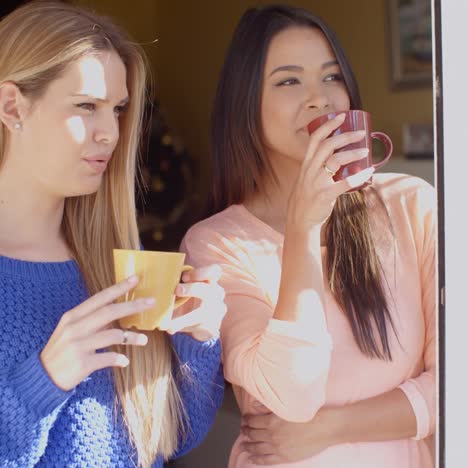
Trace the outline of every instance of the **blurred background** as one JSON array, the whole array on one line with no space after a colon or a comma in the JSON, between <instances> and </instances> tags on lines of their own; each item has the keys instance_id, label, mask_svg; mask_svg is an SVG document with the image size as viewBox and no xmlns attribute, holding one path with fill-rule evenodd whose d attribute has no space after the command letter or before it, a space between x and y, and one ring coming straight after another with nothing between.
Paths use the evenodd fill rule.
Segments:
<instances>
[{"instance_id":1,"label":"blurred background","mask_svg":"<svg viewBox=\"0 0 468 468\"><path fill-rule=\"evenodd\" d=\"M246 8L271 3L266 1L237 0L70 0L112 17L142 45L150 61L155 87L153 95L152 114L143 146L145 179L148 187L145 199L139 198L139 218L142 241L147 250L176 250L186 229L200 218L210 185L209 123L211 106L222 61L235 25ZM336 31L347 52L361 88L364 108L372 114L373 129L385 132L393 139L395 154L383 170L389 172L404 172L421 177L434 184L432 73L431 56L431 21L429 0L284 0L280 3L306 8L325 19ZM213 430L201 447L182 459L170 464L175 467L217 468L226 466L230 447L240 428L237 408L229 389ZM1 0L0 16L24 2L11 0Z\"/></svg>"}]
</instances>

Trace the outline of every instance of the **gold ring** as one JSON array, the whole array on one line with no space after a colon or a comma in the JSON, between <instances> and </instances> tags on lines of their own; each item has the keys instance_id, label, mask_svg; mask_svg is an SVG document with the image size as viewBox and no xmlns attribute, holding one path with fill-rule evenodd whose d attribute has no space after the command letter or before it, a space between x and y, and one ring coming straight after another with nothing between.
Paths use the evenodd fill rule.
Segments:
<instances>
[{"instance_id":1,"label":"gold ring","mask_svg":"<svg viewBox=\"0 0 468 468\"><path fill-rule=\"evenodd\" d=\"M323 167L327 173L331 175L333 177L336 173L336 171L334 171L331 169L325 164L324 163Z\"/></svg>"},{"instance_id":2,"label":"gold ring","mask_svg":"<svg viewBox=\"0 0 468 468\"><path fill-rule=\"evenodd\" d=\"M122 343L120 344L124 345L127 344L128 340L128 330L124 330L123 333Z\"/></svg>"}]
</instances>

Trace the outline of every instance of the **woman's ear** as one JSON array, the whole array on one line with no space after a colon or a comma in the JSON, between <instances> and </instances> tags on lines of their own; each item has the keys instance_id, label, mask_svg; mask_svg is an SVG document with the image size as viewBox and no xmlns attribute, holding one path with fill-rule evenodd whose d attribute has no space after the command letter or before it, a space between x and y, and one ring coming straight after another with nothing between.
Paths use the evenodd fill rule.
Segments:
<instances>
[{"instance_id":1,"label":"woman's ear","mask_svg":"<svg viewBox=\"0 0 468 468\"><path fill-rule=\"evenodd\" d=\"M22 123L25 113L25 99L18 87L18 86L11 82L5 82L0 85L0 120L11 132L20 130L22 127Z\"/></svg>"}]
</instances>

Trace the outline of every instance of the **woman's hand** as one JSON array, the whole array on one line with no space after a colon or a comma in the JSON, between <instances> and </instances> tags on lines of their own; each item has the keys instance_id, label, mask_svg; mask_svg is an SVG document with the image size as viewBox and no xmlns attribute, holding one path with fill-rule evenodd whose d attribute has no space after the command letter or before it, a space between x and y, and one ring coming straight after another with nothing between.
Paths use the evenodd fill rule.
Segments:
<instances>
[{"instance_id":1,"label":"woman's hand","mask_svg":"<svg viewBox=\"0 0 468 468\"><path fill-rule=\"evenodd\" d=\"M249 453L249 461L258 465L271 465L297 462L314 456L331 446L339 443L334 437L336 424L333 409L322 407L311 421L304 423L288 422L269 412L257 415L244 415L241 431L248 439L242 443L241 449ZM257 407L264 411L268 411L263 405L257 403Z\"/></svg>"},{"instance_id":2,"label":"woman's hand","mask_svg":"<svg viewBox=\"0 0 468 468\"><path fill-rule=\"evenodd\" d=\"M341 148L360 141L366 136L364 131L347 132L329 137L344 121L344 114L340 114L336 117L326 122L311 134L308 150L302 164L298 179L288 203L288 222L290 226L304 227L308 229L321 226L330 215L337 198L352 188L358 187L367 181L374 171L373 167L366 169L343 180L335 182L332 175L324 167L336 173L341 166L366 157L368 153L368 149L360 149L338 152L335 152Z\"/></svg>"},{"instance_id":3,"label":"woman's hand","mask_svg":"<svg viewBox=\"0 0 468 468\"><path fill-rule=\"evenodd\" d=\"M219 336L220 326L227 309L224 300L224 289L217 283L222 274L221 268L217 265L213 265L205 267L198 268L185 272L182 277L183 283L179 284L176 289L176 295L180 297L190 297L195 298L175 311L172 320L160 327L171 334L178 332L183 332L189 334L194 338L200 341L206 341Z\"/></svg>"},{"instance_id":4,"label":"woman's hand","mask_svg":"<svg viewBox=\"0 0 468 468\"><path fill-rule=\"evenodd\" d=\"M63 315L58 324L40 355L41 362L47 372L56 385L63 390L68 391L72 389L93 372L106 367L125 367L130 363L125 355L108 351L96 353L96 351L114 345L121 344L142 346L147 343L147 338L144 334L112 328L111 324L119 319L151 308L155 302L154 297L116 304L112 303L118 298L134 288L138 281L137 277L132 277L98 293Z\"/></svg>"}]
</instances>

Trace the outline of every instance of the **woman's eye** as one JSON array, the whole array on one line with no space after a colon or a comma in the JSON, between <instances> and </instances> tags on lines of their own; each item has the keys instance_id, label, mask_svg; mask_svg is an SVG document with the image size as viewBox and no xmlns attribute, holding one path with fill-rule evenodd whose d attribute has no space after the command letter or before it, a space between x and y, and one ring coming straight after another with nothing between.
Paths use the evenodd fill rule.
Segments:
<instances>
[{"instance_id":1,"label":"woman's eye","mask_svg":"<svg viewBox=\"0 0 468 468\"><path fill-rule=\"evenodd\" d=\"M96 107L97 106L93 103L79 103L81 104L77 104L76 107L89 111L94 111Z\"/></svg>"},{"instance_id":2,"label":"woman's eye","mask_svg":"<svg viewBox=\"0 0 468 468\"><path fill-rule=\"evenodd\" d=\"M297 84L299 84L299 80L296 78L289 78L287 79L282 81L275 86L289 86Z\"/></svg>"},{"instance_id":3,"label":"woman's eye","mask_svg":"<svg viewBox=\"0 0 468 468\"><path fill-rule=\"evenodd\" d=\"M333 75L329 75L323 80L326 81L343 81L343 78L341 74L331 74Z\"/></svg>"},{"instance_id":4,"label":"woman's eye","mask_svg":"<svg viewBox=\"0 0 468 468\"><path fill-rule=\"evenodd\" d=\"M124 105L120 106L116 106L114 109L114 113L118 116L122 115L127 109L127 105Z\"/></svg>"}]
</instances>

